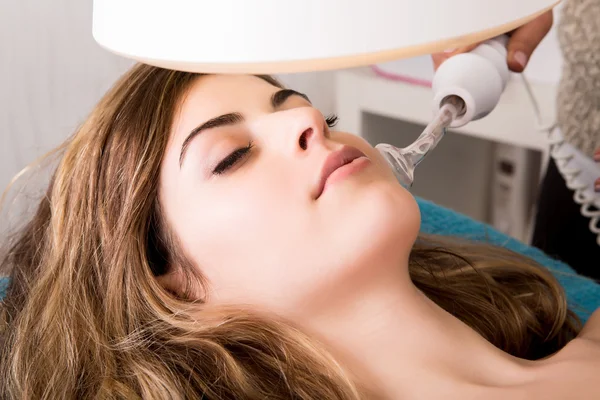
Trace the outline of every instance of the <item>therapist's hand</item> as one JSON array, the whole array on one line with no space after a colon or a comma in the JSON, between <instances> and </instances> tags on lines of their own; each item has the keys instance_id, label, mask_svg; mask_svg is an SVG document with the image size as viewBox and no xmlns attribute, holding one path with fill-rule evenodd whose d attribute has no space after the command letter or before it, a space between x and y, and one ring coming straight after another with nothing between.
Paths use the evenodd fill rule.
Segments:
<instances>
[{"instance_id":1,"label":"therapist's hand","mask_svg":"<svg viewBox=\"0 0 600 400\"><path fill-rule=\"evenodd\" d=\"M537 47L550 30L553 24L553 15L552 11L548 11L525 25L509 33L510 37L508 45L508 56L507 62L510 69L514 72L522 72L525 68L532 54ZM474 45L462 48L451 50L445 52L432 55L434 66L436 70L444 61L453 55L469 51L475 48L479 44Z\"/></svg>"}]
</instances>

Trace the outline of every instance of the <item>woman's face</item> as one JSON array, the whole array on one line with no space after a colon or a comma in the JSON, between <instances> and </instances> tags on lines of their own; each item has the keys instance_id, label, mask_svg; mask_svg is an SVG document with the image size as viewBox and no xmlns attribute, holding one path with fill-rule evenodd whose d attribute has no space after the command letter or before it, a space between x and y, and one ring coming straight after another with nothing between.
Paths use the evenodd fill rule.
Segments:
<instances>
[{"instance_id":1,"label":"woman's face","mask_svg":"<svg viewBox=\"0 0 600 400\"><path fill-rule=\"evenodd\" d=\"M208 302L227 304L247 304L285 315L314 312L331 298L392 274L407 258L418 231L420 215L414 198L400 186L378 152L360 137L328 129L324 116L301 95L275 87L258 77L212 75L199 78L184 98L175 118L169 143L161 169L160 198L167 222L186 252L209 282ZM351 160L351 164L330 172L343 163Z\"/></svg>"}]
</instances>

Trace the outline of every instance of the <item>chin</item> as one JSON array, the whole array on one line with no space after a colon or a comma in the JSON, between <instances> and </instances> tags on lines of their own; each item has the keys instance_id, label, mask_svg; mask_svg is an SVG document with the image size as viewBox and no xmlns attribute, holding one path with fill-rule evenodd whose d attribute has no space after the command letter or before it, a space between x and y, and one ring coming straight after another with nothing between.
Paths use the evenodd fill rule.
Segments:
<instances>
[{"instance_id":1,"label":"chin","mask_svg":"<svg viewBox=\"0 0 600 400\"><path fill-rule=\"evenodd\" d=\"M338 233L335 245L347 250L347 262L361 264L374 262L378 259L407 259L418 235L421 221L419 207L414 197L397 183L386 180L372 182L360 190L353 199L345 204L340 204L338 211L343 215L336 215L340 222L336 229Z\"/></svg>"}]
</instances>

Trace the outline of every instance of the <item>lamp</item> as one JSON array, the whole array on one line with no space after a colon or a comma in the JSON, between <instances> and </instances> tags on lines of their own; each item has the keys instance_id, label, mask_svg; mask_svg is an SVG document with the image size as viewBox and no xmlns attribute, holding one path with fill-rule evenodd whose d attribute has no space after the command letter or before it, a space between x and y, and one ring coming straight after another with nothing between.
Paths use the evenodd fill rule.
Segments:
<instances>
[{"instance_id":1,"label":"lamp","mask_svg":"<svg viewBox=\"0 0 600 400\"><path fill-rule=\"evenodd\" d=\"M354 67L437 52L449 48L456 48L500 35L528 22L557 4L557 0L240 0L94 0L93 13L93 34L96 41L110 51L135 60L160 67L194 72L217 73L286 73Z\"/></svg>"}]
</instances>

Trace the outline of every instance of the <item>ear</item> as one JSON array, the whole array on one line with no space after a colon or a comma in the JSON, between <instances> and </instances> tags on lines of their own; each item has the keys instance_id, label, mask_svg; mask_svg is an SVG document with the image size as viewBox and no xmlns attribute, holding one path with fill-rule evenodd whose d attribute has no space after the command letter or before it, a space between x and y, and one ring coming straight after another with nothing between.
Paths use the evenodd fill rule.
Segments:
<instances>
[{"instance_id":1,"label":"ear","mask_svg":"<svg viewBox=\"0 0 600 400\"><path fill-rule=\"evenodd\" d=\"M185 292L186 287L191 283L186 281L186 277L181 267L170 267L168 273L156 277L159 284L166 290L173 294L177 297L183 299L195 301L203 299L202 293L202 289L199 284L192 283L193 287L189 288L188 293Z\"/></svg>"}]
</instances>

